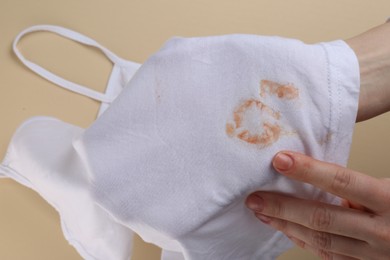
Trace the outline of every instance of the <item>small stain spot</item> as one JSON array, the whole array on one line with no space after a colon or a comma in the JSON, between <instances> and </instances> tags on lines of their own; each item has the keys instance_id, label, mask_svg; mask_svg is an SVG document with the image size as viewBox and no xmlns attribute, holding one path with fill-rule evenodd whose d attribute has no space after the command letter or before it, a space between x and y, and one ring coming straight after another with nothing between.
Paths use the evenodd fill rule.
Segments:
<instances>
[{"instance_id":1,"label":"small stain spot","mask_svg":"<svg viewBox=\"0 0 390 260\"><path fill-rule=\"evenodd\" d=\"M249 131L247 130L245 130L241 132L236 136L240 139L245 140L249 137Z\"/></svg>"},{"instance_id":2,"label":"small stain spot","mask_svg":"<svg viewBox=\"0 0 390 260\"><path fill-rule=\"evenodd\" d=\"M296 99L299 95L299 90L296 88L291 84L284 85L268 80L261 80L260 87L260 95L261 97L265 97L267 92L271 95L276 95L278 98L291 100L292 99Z\"/></svg>"},{"instance_id":3,"label":"small stain spot","mask_svg":"<svg viewBox=\"0 0 390 260\"><path fill-rule=\"evenodd\" d=\"M237 128L241 127L242 119L241 113L237 112L234 112L234 120L236 127Z\"/></svg>"},{"instance_id":4,"label":"small stain spot","mask_svg":"<svg viewBox=\"0 0 390 260\"><path fill-rule=\"evenodd\" d=\"M244 130L237 135L237 138L249 143L263 146L267 146L271 144L277 140L280 137L281 129L278 125L273 125L268 123L264 123L263 128L263 132L260 134L251 134L248 130Z\"/></svg>"},{"instance_id":5,"label":"small stain spot","mask_svg":"<svg viewBox=\"0 0 390 260\"><path fill-rule=\"evenodd\" d=\"M232 137L234 133L235 128L233 124L229 123L227 123L226 126L226 132L228 136Z\"/></svg>"},{"instance_id":6,"label":"small stain spot","mask_svg":"<svg viewBox=\"0 0 390 260\"><path fill-rule=\"evenodd\" d=\"M330 142L332 138L333 134L329 132L330 133L327 133L325 137L322 138L319 142L319 143L321 146L326 144Z\"/></svg>"}]
</instances>

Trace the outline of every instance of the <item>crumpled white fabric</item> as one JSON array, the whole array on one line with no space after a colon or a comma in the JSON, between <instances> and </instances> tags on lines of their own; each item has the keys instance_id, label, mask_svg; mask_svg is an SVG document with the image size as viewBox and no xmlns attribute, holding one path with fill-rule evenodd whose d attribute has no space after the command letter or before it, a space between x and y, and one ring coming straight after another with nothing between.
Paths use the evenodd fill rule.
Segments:
<instances>
[{"instance_id":1,"label":"crumpled white fabric","mask_svg":"<svg viewBox=\"0 0 390 260\"><path fill-rule=\"evenodd\" d=\"M287 149L304 153L318 159L346 165L357 111L359 88L359 70L356 56L344 41L338 41L310 45L291 39L250 35L229 35L198 38L176 38L169 41L141 67L109 109L73 143L87 170L91 191L97 203L119 222L137 232L143 239L169 250L183 253L186 259L273 259L290 246L286 238L281 234L260 223L244 205L245 196L256 190L278 191L300 197L336 203L337 199L308 185L289 180L275 173L271 166L272 157L279 151Z\"/></svg>"}]
</instances>

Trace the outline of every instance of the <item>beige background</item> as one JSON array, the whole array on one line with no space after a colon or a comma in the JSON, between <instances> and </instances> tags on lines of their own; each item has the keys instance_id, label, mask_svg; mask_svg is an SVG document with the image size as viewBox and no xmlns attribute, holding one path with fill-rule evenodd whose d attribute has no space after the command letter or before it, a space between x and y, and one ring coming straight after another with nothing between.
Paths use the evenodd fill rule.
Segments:
<instances>
[{"instance_id":1,"label":"beige background","mask_svg":"<svg viewBox=\"0 0 390 260\"><path fill-rule=\"evenodd\" d=\"M255 0L250 1L216 0L181 0L169 1L125 0L69 0L65 1L49 0L0 0L0 118L1 122L0 141L0 158L4 155L8 143L17 126L24 120L34 115L49 115L86 128L95 118L99 104L88 99L59 88L34 74L17 61L11 50L11 43L16 34L26 27L37 24L53 24L67 27L88 35L124 58L142 62L172 36L196 36L235 33L277 35L298 38L308 42L313 42L347 38L383 22L390 14L390 1L342 0L323 1L315 0L275 1ZM10 180L0 180L0 259L12 260L21 259L80 259L77 253L63 238L57 213L35 193ZM25 56L66 78L98 90L103 91L112 65L98 52L49 33L35 33L24 38L19 45ZM368 122L357 124L349 167L380 177L389 176L387 163L390 143L387 135L390 131L389 115L384 115ZM135 259L158 259L160 250L137 239L135 247ZM298 249L293 249L278 259L318 259Z\"/></svg>"}]
</instances>

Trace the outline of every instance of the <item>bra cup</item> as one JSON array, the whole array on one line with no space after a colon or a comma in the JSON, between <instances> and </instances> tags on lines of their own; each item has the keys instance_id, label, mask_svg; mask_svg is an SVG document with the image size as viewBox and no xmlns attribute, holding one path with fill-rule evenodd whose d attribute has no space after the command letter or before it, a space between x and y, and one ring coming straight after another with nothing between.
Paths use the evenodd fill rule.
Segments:
<instances>
[{"instance_id":1,"label":"bra cup","mask_svg":"<svg viewBox=\"0 0 390 260\"><path fill-rule=\"evenodd\" d=\"M84 259L130 259L133 234L131 230L114 221L108 213L95 203L90 193L89 179L84 165L73 146L73 140L82 133L83 129L50 117L34 117L23 123L18 129L11 140L3 165L10 177L36 191L56 209L60 215L63 232L68 242L74 246Z\"/></svg>"}]
</instances>

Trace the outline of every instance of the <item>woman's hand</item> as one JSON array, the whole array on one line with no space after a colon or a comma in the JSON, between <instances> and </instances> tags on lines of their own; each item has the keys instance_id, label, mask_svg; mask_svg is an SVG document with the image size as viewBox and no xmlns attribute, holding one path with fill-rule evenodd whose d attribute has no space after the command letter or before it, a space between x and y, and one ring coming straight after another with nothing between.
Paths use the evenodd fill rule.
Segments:
<instances>
[{"instance_id":1,"label":"woman's hand","mask_svg":"<svg viewBox=\"0 0 390 260\"><path fill-rule=\"evenodd\" d=\"M259 220L286 234L295 244L314 253L324 259L390 259L390 180L377 179L343 167L315 160L307 156L291 152L283 152L276 155L273 161L273 165L277 171L285 176L295 180L311 184L323 190L345 199L342 206L332 205L320 202L294 198L282 194L266 192L257 192L250 195L247 200L247 206L254 211Z\"/></svg>"}]
</instances>

